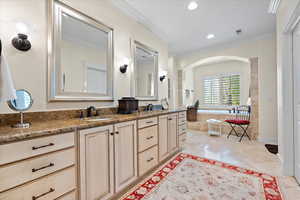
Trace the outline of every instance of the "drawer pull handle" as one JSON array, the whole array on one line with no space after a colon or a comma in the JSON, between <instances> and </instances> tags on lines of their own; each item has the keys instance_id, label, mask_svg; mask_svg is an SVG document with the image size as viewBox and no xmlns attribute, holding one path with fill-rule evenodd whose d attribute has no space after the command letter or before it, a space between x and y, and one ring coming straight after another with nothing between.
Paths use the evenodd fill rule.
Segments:
<instances>
[{"instance_id":1,"label":"drawer pull handle","mask_svg":"<svg viewBox=\"0 0 300 200\"><path fill-rule=\"evenodd\" d=\"M39 168L35 169L37 168L33 168L32 171L33 172L37 172L37 171L51 167L55 166L54 165L54 163L50 163L49 165Z\"/></svg>"},{"instance_id":2,"label":"drawer pull handle","mask_svg":"<svg viewBox=\"0 0 300 200\"><path fill-rule=\"evenodd\" d=\"M172 118L167 119L170 120L172 120Z\"/></svg>"},{"instance_id":3,"label":"drawer pull handle","mask_svg":"<svg viewBox=\"0 0 300 200\"><path fill-rule=\"evenodd\" d=\"M148 140L155 138L154 137L154 136L150 136L150 137L145 138Z\"/></svg>"},{"instance_id":4,"label":"drawer pull handle","mask_svg":"<svg viewBox=\"0 0 300 200\"><path fill-rule=\"evenodd\" d=\"M146 161L148 162L150 162L155 159L152 157L151 158Z\"/></svg>"},{"instance_id":5,"label":"drawer pull handle","mask_svg":"<svg viewBox=\"0 0 300 200\"><path fill-rule=\"evenodd\" d=\"M116 130L115 134L119 134L118 130L117 132Z\"/></svg>"},{"instance_id":6,"label":"drawer pull handle","mask_svg":"<svg viewBox=\"0 0 300 200\"><path fill-rule=\"evenodd\" d=\"M55 191L56 190L52 188L51 187L49 191L37 196L32 196L32 200L36 200L46 195Z\"/></svg>"},{"instance_id":7,"label":"drawer pull handle","mask_svg":"<svg viewBox=\"0 0 300 200\"><path fill-rule=\"evenodd\" d=\"M36 150L47 147L54 146L54 143L49 143L49 144L41 146L35 147L36 146L32 147L32 150Z\"/></svg>"},{"instance_id":8,"label":"drawer pull handle","mask_svg":"<svg viewBox=\"0 0 300 200\"><path fill-rule=\"evenodd\" d=\"M109 134L113 136L114 134L114 132L112 132Z\"/></svg>"},{"instance_id":9,"label":"drawer pull handle","mask_svg":"<svg viewBox=\"0 0 300 200\"><path fill-rule=\"evenodd\" d=\"M145 123L149 124L154 122L153 121L148 121Z\"/></svg>"}]
</instances>

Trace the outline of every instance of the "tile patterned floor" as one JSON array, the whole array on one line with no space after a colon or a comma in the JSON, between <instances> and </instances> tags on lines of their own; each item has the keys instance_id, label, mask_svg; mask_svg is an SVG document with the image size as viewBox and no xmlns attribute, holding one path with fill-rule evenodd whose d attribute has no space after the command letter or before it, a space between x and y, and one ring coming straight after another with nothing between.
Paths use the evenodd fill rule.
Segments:
<instances>
[{"instance_id":1,"label":"tile patterned floor","mask_svg":"<svg viewBox=\"0 0 300 200\"><path fill-rule=\"evenodd\" d=\"M238 138L232 136L229 140L225 136L219 137L209 136L205 133L196 131L189 131L186 144L184 148L183 152L199 156L224 162L239 166L257 171L263 172L275 176L279 176L279 182L281 190L285 200L300 200L300 188L299 186L293 177L286 177L282 175L281 171L281 167L279 158L275 155L268 152L262 143L254 141L249 141L246 139L241 143L238 142Z\"/></svg>"}]
</instances>

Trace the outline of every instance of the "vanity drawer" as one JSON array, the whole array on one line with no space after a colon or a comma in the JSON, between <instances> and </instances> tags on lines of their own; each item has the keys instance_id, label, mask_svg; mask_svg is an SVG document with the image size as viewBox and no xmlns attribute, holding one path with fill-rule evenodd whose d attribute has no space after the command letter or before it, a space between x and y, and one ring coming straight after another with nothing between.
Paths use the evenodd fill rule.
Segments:
<instances>
[{"instance_id":1,"label":"vanity drawer","mask_svg":"<svg viewBox=\"0 0 300 200\"><path fill-rule=\"evenodd\" d=\"M139 171L139 175L143 175L144 174L152 168L158 164L158 147L156 146L144 152L139 154Z\"/></svg>"},{"instance_id":2,"label":"vanity drawer","mask_svg":"<svg viewBox=\"0 0 300 200\"><path fill-rule=\"evenodd\" d=\"M150 126L152 127L143 128L145 129L140 129L138 132L138 151L140 152L145 150L157 144L158 144L158 126Z\"/></svg>"},{"instance_id":3,"label":"vanity drawer","mask_svg":"<svg viewBox=\"0 0 300 200\"><path fill-rule=\"evenodd\" d=\"M179 147L183 147L185 143L187 138L187 134L186 133L179 136Z\"/></svg>"},{"instance_id":4,"label":"vanity drawer","mask_svg":"<svg viewBox=\"0 0 300 200\"><path fill-rule=\"evenodd\" d=\"M74 165L75 161L75 148L72 148L64 150L37 157L7 165L0 167L0 192L14 187L30 181L36 179L54 172Z\"/></svg>"},{"instance_id":5,"label":"vanity drawer","mask_svg":"<svg viewBox=\"0 0 300 200\"><path fill-rule=\"evenodd\" d=\"M178 124L181 125L186 124L186 119L184 118L179 118L178 120Z\"/></svg>"},{"instance_id":6,"label":"vanity drawer","mask_svg":"<svg viewBox=\"0 0 300 200\"><path fill-rule=\"evenodd\" d=\"M75 166L70 168L66 169L56 173L37 180L37 181L32 182L16 188L10 190L2 193L0 193L0 199L3 200L52 200L57 198L75 189L76 187L75 172Z\"/></svg>"},{"instance_id":7,"label":"vanity drawer","mask_svg":"<svg viewBox=\"0 0 300 200\"><path fill-rule=\"evenodd\" d=\"M186 124L181 124L183 125L179 125L178 127L179 131L178 129L179 135L186 133L187 128Z\"/></svg>"},{"instance_id":8,"label":"vanity drawer","mask_svg":"<svg viewBox=\"0 0 300 200\"><path fill-rule=\"evenodd\" d=\"M74 146L75 143L74 138L74 133L72 132L70 133L69 133L34 139L20 142L12 143L8 144L0 145L0 165L20 160L43 154L62 149L69 147Z\"/></svg>"},{"instance_id":9,"label":"vanity drawer","mask_svg":"<svg viewBox=\"0 0 300 200\"><path fill-rule=\"evenodd\" d=\"M150 118L138 120L138 128L143 128L151 126L158 124L158 120L157 117L153 117L151 118Z\"/></svg>"},{"instance_id":10,"label":"vanity drawer","mask_svg":"<svg viewBox=\"0 0 300 200\"><path fill-rule=\"evenodd\" d=\"M62 196L55 200L76 200L76 192L74 191L69 193L68 193Z\"/></svg>"},{"instance_id":11,"label":"vanity drawer","mask_svg":"<svg viewBox=\"0 0 300 200\"><path fill-rule=\"evenodd\" d=\"M182 118L186 119L186 112L179 112L178 116L179 114L179 118Z\"/></svg>"}]
</instances>

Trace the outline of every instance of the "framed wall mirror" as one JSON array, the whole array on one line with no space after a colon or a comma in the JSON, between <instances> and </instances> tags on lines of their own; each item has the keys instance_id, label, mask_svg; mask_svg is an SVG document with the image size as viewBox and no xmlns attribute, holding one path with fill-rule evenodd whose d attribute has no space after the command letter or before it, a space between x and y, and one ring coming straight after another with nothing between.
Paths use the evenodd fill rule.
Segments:
<instances>
[{"instance_id":1,"label":"framed wall mirror","mask_svg":"<svg viewBox=\"0 0 300 200\"><path fill-rule=\"evenodd\" d=\"M103 101L113 100L113 29L82 13L64 4L57 0L49 0L49 36L48 43L49 47L48 76L48 90L49 101L90 101L105 100Z\"/></svg>"},{"instance_id":2,"label":"framed wall mirror","mask_svg":"<svg viewBox=\"0 0 300 200\"><path fill-rule=\"evenodd\" d=\"M147 46L137 41L134 41L133 47L134 57L134 71L133 69L134 75L134 95L137 99L142 100L157 100L158 98L158 52Z\"/></svg>"}]
</instances>

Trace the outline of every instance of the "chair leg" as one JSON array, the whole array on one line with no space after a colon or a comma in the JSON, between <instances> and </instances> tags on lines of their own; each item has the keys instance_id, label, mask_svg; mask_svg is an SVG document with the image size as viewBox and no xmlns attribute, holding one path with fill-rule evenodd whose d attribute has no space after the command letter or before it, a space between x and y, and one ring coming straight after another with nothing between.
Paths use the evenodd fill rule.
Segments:
<instances>
[{"instance_id":1,"label":"chair leg","mask_svg":"<svg viewBox=\"0 0 300 200\"><path fill-rule=\"evenodd\" d=\"M242 125L239 125L239 128L240 126L243 131L242 137L241 135L239 142L241 142L244 136L246 135L247 136L249 140L251 140L247 132L247 130L249 126L248 124L245 129Z\"/></svg>"},{"instance_id":2,"label":"chair leg","mask_svg":"<svg viewBox=\"0 0 300 200\"><path fill-rule=\"evenodd\" d=\"M235 133L238 138L239 136L239 135L235 129L233 125L233 130Z\"/></svg>"},{"instance_id":3,"label":"chair leg","mask_svg":"<svg viewBox=\"0 0 300 200\"><path fill-rule=\"evenodd\" d=\"M231 130L227 136L227 138L229 138L233 130L233 127L231 127Z\"/></svg>"},{"instance_id":4,"label":"chair leg","mask_svg":"<svg viewBox=\"0 0 300 200\"><path fill-rule=\"evenodd\" d=\"M228 133L227 138L229 138L233 131L235 133L238 138L239 136L234 127L231 123L228 124L231 126L231 130L229 134Z\"/></svg>"}]
</instances>

